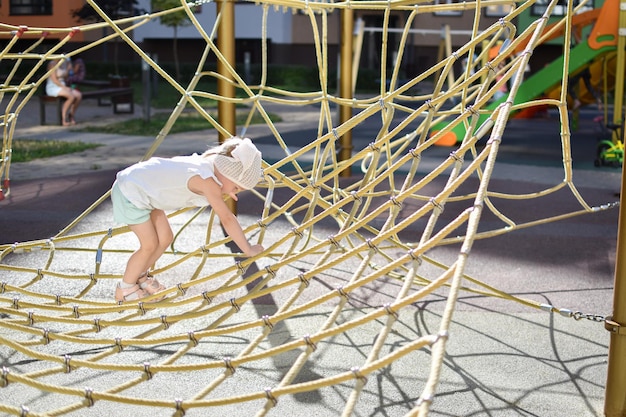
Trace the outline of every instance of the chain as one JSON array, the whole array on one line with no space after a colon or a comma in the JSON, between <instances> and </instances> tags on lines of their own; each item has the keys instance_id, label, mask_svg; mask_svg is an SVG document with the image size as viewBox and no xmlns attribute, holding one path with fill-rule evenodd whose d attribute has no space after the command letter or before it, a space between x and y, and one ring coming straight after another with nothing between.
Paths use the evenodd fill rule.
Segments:
<instances>
[{"instance_id":1,"label":"chain","mask_svg":"<svg viewBox=\"0 0 626 417\"><path fill-rule=\"evenodd\" d=\"M574 312L568 309L559 309L551 305L545 304L541 304L540 308L545 311L551 312L556 311L561 315L565 317L569 317L573 318L578 321L584 319L596 322L603 322L607 321L607 316L596 314L590 314L577 311Z\"/></svg>"},{"instance_id":2,"label":"chain","mask_svg":"<svg viewBox=\"0 0 626 417\"><path fill-rule=\"evenodd\" d=\"M594 314L588 314L577 311L572 314L572 317L576 320L586 319L591 321L598 322L603 322L607 320L606 316Z\"/></svg>"},{"instance_id":3,"label":"chain","mask_svg":"<svg viewBox=\"0 0 626 417\"><path fill-rule=\"evenodd\" d=\"M607 316L595 314L589 314L578 311L574 312L570 310L566 309L557 309L553 307L548 305L542 304L541 309L549 311L558 311L562 316L569 317L573 318L578 321L584 319L586 319L595 322L603 322L605 329L613 334L622 335L626 335L626 326L621 326L620 323L614 321L612 316Z\"/></svg>"}]
</instances>

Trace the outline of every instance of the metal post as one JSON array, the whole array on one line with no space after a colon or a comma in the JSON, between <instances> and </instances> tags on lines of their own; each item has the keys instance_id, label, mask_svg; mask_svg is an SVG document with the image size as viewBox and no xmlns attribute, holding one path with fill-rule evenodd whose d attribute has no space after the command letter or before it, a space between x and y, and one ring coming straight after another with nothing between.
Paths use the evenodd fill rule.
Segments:
<instances>
[{"instance_id":1,"label":"metal post","mask_svg":"<svg viewBox=\"0 0 626 417\"><path fill-rule=\"evenodd\" d=\"M234 0L216 0L217 14L222 16L219 24L217 44L219 50L227 62L217 61L217 72L225 79L218 79L217 86L218 95L228 98L235 98L235 89L233 84L227 81L232 80L232 76L228 68L229 65L235 68L235 31ZM223 128L233 136L236 132L236 108L234 103L229 101L218 101L218 121ZM237 210L235 201L229 200L229 205L234 214ZM220 132L219 141L222 142L227 138Z\"/></svg>"},{"instance_id":2,"label":"metal post","mask_svg":"<svg viewBox=\"0 0 626 417\"><path fill-rule=\"evenodd\" d=\"M251 82L251 54L249 51L245 51L247 52L244 52L244 71L245 79L246 83L250 84Z\"/></svg>"},{"instance_id":3,"label":"metal post","mask_svg":"<svg viewBox=\"0 0 626 417\"><path fill-rule=\"evenodd\" d=\"M354 42L353 48L354 48L352 68L352 93L354 94L356 90L356 84L358 76L358 71L360 67L360 61L361 55L364 36L364 30L365 24L363 18L358 18L356 23L354 37L353 36Z\"/></svg>"},{"instance_id":4,"label":"metal post","mask_svg":"<svg viewBox=\"0 0 626 417\"><path fill-rule=\"evenodd\" d=\"M157 97L158 95L158 89L159 81L160 77L158 76L156 71L151 71L151 83L152 87L151 89L152 97ZM155 64L158 65L159 63L158 54L154 53L151 57Z\"/></svg>"},{"instance_id":5,"label":"metal post","mask_svg":"<svg viewBox=\"0 0 626 417\"><path fill-rule=\"evenodd\" d=\"M342 9L341 14L342 25L341 42L340 73L341 73L340 84L340 97L344 99L353 99L352 82L352 66L354 15L353 9ZM340 141L339 161L345 161L352 157L352 132L348 131L341 136ZM352 116L352 106L343 104L340 108L340 125L348 121ZM351 167L348 167L339 174L345 178L351 175Z\"/></svg>"},{"instance_id":6,"label":"metal post","mask_svg":"<svg viewBox=\"0 0 626 417\"><path fill-rule=\"evenodd\" d=\"M150 122L151 114L151 68L146 60L142 60L142 73L143 95L142 99L143 101L143 117L146 124Z\"/></svg>"},{"instance_id":7,"label":"metal post","mask_svg":"<svg viewBox=\"0 0 626 417\"><path fill-rule=\"evenodd\" d=\"M605 401L605 417L626 417L626 397L625 393L626 381L626 208L623 200L626 195L626 183L624 179L626 172L622 163L622 182L621 187L617 245L613 303L613 312L611 321L605 325L611 332L609 350L607 379ZM614 122L622 124L624 130L623 106L626 35L626 1L622 0L619 4L619 14L615 92L614 111Z\"/></svg>"},{"instance_id":8,"label":"metal post","mask_svg":"<svg viewBox=\"0 0 626 417\"><path fill-rule=\"evenodd\" d=\"M232 76L228 68L229 65L235 68L235 39L234 28L235 24L234 13L234 0L216 0L217 9L217 13L221 15L221 19L219 23L217 45L219 50L227 62L218 60L217 65L217 72L225 79L218 79L217 86L218 94L223 97L230 98L234 98L235 94L234 85L227 80L232 80ZM232 136L236 131L235 104L229 101L218 101L218 121ZM227 139L220 134L220 141Z\"/></svg>"}]
</instances>

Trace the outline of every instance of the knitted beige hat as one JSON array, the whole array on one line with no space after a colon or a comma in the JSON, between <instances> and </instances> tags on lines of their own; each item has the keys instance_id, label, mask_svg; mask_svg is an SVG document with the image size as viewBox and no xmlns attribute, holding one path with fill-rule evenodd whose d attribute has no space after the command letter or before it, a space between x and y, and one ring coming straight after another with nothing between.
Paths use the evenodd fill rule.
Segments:
<instances>
[{"instance_id":1,"label":"knitted beige hat","mask_svg":"<svg viewBox=\"0 0 626 417\"><path fill-rule=\"evenodd\" d=\"M214 156L214 165L220 173L243 189L247 190L254 188L261 179L263 175L261 164L262 155L249 138L244 138L234 137L224 142L223 148L234 147L230 153L231 156L220 153Z\"/></svg>"}]
</instances>

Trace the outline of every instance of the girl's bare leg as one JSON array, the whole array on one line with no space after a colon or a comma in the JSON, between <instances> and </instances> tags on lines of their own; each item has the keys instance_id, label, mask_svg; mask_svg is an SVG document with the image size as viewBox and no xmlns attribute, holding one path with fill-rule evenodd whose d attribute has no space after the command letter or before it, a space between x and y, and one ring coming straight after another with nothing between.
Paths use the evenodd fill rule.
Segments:
<instances>
[{"instance_id":1,"label":"girl's bare leg","mask_svg":"<svg viewBox=\"0 0 626 417\"><path fill-rule=\"evenodd\" d=\"M69 123L72 124L76 124L75 118L74 116L78 107L80 104L82 100L82 93L78 90L72 89L71 92L74 98L74 99L69 110Z\"/></svg>"},{"instance_id":2,"label":"girl's bare leg","mask_svg":"<svg viewBox=\"0 0 626 417\"><path fill-rule=\"evenodd\" d=\"M157 247L149 259L147 268L140 273L144 273L148 268L152 267L163 254L171 244L173 240L173 233L168 219L164 211L160 210L153 210L151 213L150 220L156 233L158 242Z\"/></svg>"},{"instance_id":3,"label":"girl's bare leg","mask_svg":"<svg viewBox=\"0 0 626 417\"><path fill-rule=\"evenodd\" d=\"M150 265L150 261L154 256L158 249L158 237L157 232L151 220L149 220L143 223L129 226L132 232L136 235L139 240L139 247L130 257L127 263L123 278L123 282L128 285L136 284L140 275L148 269Z\"/></svg>"},{"instance_id":4,"label":"girl's bare leg","mask_svg":"<svg viewBox=\"0 0 626 417\"><path fill-rule=\"evenodd\" d=\"M71 93L67 87L64 87L59 95L66 98L62 108L62 125L66 126L70 125L70 121L66 119L68 115L71 111L72 106L76 98Z\"/></svg>"}]
</instances>

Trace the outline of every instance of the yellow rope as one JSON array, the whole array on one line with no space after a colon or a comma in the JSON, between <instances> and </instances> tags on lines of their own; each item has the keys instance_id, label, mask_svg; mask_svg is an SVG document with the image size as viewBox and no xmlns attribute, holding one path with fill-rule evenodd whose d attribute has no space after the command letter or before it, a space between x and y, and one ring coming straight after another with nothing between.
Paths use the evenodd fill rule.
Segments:
<instances>
[{"instance_id":1,"label":"yellow rope","mask_svg":"<svg viewBox=\"0 0 626 417\"><path fill-rule=\"evenodd\" d=\"M492 0L431 5L407 0L330 2L271 0L248 6L261 8L261 69L259 85L248 85L234 67L226 65L227 75L204 70L209 58L226 62L213 40L222 18L218 15L212 28L203 27L188 4L139 17L111 20L90 0L105 22L80 26L80 31L99 34L106 27L114 32L67 54L71 56L119 38L180 94L180 99L142 160L155 155L185 108L191 107L221 134L230 134L197 101L204 97L249 108L242 135L258 114L267 125L280 159L264 163L265 181L251 194L263 208L260 219L245 226L245 232L267 248L263 255L243 260L224 246L231 241L217 228L212 210L181 210L168 216L179 224L174 242L152 273L169 284L162 301L115 303L101 296L103 286L122 276L110 259L129 256L135 248L125 243L129 227L75 232L76 228L109 198L108 191L51 239L0 245L0 344L13 353L41 365L37 368L13 366L10 358L0 376L0 387L23 386L45 393L67 396L63 407L29 410L0 402L0 411L16 415L64 415L103 402L169 409L179 416L191 408L206 408L259 400L258 416L265 416L278 405L280 397L348 383L352 386L341 415L353 415L367 387L367 377L416 352L430 355L430 371L418 376L425 381L418 403L409 415L426 415L437 390L452 317L460 291L505 299L532 308L566 315L569 310L513 296L466 274L465 269L474 241L575 216L612 209L614 202L593 206L579 192L572 174L570 133L565 97L512 103L533 50L548 36L543 33L556 0L549 4L545 15L518 34L513 21L533 3L516 4L511 13L487 28L481 19L484 7L512 4L503 0ZM510 112L543 104L559 109L563 155L563 180L530 193L493 191L489 186ZM328 45L329 18L347 8L378 13L388 30L393 12L406 12L407 19L397 45L390 45L389 30L382 31L381 58L398 47L392 66L380 59L380 89L374 96L342 98L330 91ZM22 51L16 53L21 28L0 24L0 33L10 37L0 57L13 65L0 90L0 96L7 104L0 120L3 133L0 179L10 179L12 141L18 117L45 79L47 61L59 58L61 48L67 47L73 28L29 28L27 33L40 36ZM295 92L268 85L268 27L271 10L300 12L310 25L319 79L319 91ZM192 80L185 86L165 71L129 37L130 31L175 11L185 11L205 45ZM412 23L422 13L475 10L471 40L422 73L402 81L401 72ZM340 368L311 381L297 381L322 349L332 349L334 340L371 327L375 336L359 364ZM390 349L402 314L442 289L447 303L435 334L419 333ZM317 111L316 134L306 145L293 150L286 141L280 125L270 120L271 106L310 107ZM578 207L543 218L518 221L501 202L539 199L558 192L569 192ZM278 378L261 387L223 393L231 378L287 354L294 356ZM183 398L155 398L138 395L152 378L170 375L200 375L203 381ZM349 160L338 161L338 139L370 119L381 123L367 147L354 150ZM420 171L423 161L441 136L463 125L462 142L426 174ZM53 382L58 375L75 372L117 374L116 385L98 389ZM389 304L354 308L354 297L372 287L387 286L390 279L399 284ZM227 80L243 95L232 99L197 89L204 77ZM429 254L431 249L461 243L457 258L448 266ZM324 315L308 334L289 335L275 344L279 327L311 326L319 313ZM492 111L487 106L499 86L511 83L510 99ZM334 119L333 106L350 106L356 114L339 126ZM47 31L63 37L44 54L37 53ZM210 345L231 345L231 356L208 355L201 349ZM200 222L205 234L189 248L185 236ZM487 50L506 38L509 48L489 62ZM343 182L337 174L350 166L361 168L361 174ZM156 363L140 360L132 353L162 351ZM465 56L473 67L455 77L455 63ZM13 82L16 73L26 61L34 66L23 80ZM453 203L463 206L443 224L442 213ZM488 229L478 227L485 211L497 219ZM268 296L277 302L273 311L259 312ZM63 267L71 256L81 259L76 270ZM459 192L471 179L479 181L476 190ZM523 42L528 42L524 53L514 57L510 52ZM432 80L432 92L414 91ZM430 136L431 127L444 123L443 129ZM563 67L570 65L567 48ZM478 126L481 114L489 117ZM193 272L181 276L182 267ZM411 232L422 224L419 235Z\"/></svg>"}]
</instances>

